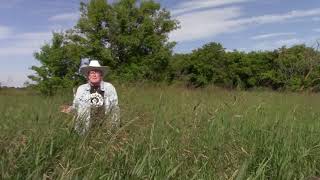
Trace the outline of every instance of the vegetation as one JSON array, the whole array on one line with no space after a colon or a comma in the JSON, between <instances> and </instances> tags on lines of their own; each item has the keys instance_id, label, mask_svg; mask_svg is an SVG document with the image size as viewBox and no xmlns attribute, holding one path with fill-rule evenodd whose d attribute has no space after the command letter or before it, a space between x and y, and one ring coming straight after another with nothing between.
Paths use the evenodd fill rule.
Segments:
<instances>
[{"instance_id":1,"label":"vegetation","mask_svg":"<svg viewBox=\"0 0 320 180\"><path fill-rule=\"evenodd\" d=\"M168 40L168 34L179 27L178 22L172 18L167 10L161 9L160 4L152 1L120 0L114 3L109 3L104 0L92 0L87 3L81 3L81 16L74 28L62 33L54 33L51 43L45 45L34 55L41 65L32 67L36 74L28 77L37 84L29 84L46 96L42 96L29 89L16 90L4 88L0 89L0 165L0 179L179 179L303 179L320 176L320 124L319 95L302 93L266 91L233 91L233 89L247 90L263 88L280 91L320 91L320 52L315 48L299 45L268 51L241 52L236 50L230 52L225 50L222 44L211 42L187 54L172 54L175 43ZM73 117L60 113L59 106L72 101L72 93L68 90L86 81L78 72L82 58L98 59L102 64L110 67L108 78L116 82L126 82L125 85L116 83L120 101L122 128L113 133L109 132L109 121L82 137L73 132ZM197 89L184 87L203 87Z\"/></svg>"},{"instance_id":2,"label":"vegetation","mask_svg":"<svg viewBox=\"0 0 320 180\"><path fill-rule=\"evenodd\" d=\"M85 137L80 137L72 132L73 118L59 112L59 107L62 103L70 102L71 94L64 93L54 97L45 97L36 95L31 91L1 91L0 98L0 150L0 179L134 179L292 179L305 179L309 177L320 175L320 144L319 137L320 121L319 94L305 94L261 92L227 91L211 87L195 90L190 90L183 87L171 86L148 86L139 84L135 86L116 86L120 96L120 104L122 116L122 128L112 136L108 135L108 126L103 126L93 131Z\"/></svg>"},{"instance_id":3,"label":"vegetation","mask_svg":"<svg viewBox=\"0 0 320 180\"><path fill-rule=\"evenodd\" d=\"M104 65L108 65L111 69L115 78L121 80L129 81L145 79L155 81L160 81L165 80L174 42L168 42L168 33L177 28L177 22L171 19L169 12L160 8L160 4L150 1L143 1L139 3L135 0L124 0L111 4L104 0L92 0L88 3L81 3L81 16L76 26L65 33L59 34L54 34L51 44L47 44L42 47L40 52L35 54L35 58L41 63L40 67L33 66L32 69L36 72L36 76L29 77L39 85L35 86L43 93L47 95L53 95L60 88L71 87L78 84L84 80L77 74L82 58L99 59Z\"/></svg>"},{"instance_id":4,"label":"vegetation","mask_svg":"<svg viewBox=\"0 0 320 180\"><path fill-rule=\"evenodd\" d=\"M168 41L168 34L179 27L177 21L172 19L169 11L160 8L160 4L153 1L143 1L139 3L135 0L121 0L114 3L109 3L104 0L92 0L87 3L81 3L81 16L75 27L61 34L55 33L51 43L43 46L40 52L36 53L35 58L41 63L40 67L33 66L31 69L37 73L29 78L36 82L35 86L45 95L52 95L62 88L73 87L84 82L84 78L77 73L81 63L82 58L98 59L105 65L109 66L111 70L108 77L114 80L129 82L140 82L144 81L161 82L165 81L170 83L179 81L194 87L203 87L211 84L222 87L234 89L268 88L275 90L300 91L306 90L319 91L320 69L320 53L317 48L308 47L304 45L296 45L290 48L284 47L273 51L241 52L236 50L227 53L222 45L214 42L206 44L202 47L188 54L178 54L172 55L172 49L176 43Z\"/></svg>"},{"instance_id":5,"label":"vegetation","mask_svg":"<svg viewBox=\"0 0 320 180\"><path fill-rule=\"evenodd\" d=\"M226 52L220 43L209 43L189 54L181 55L179 54L174 56L171 61L173 70L172 79L178 79L186 81L190 84L197 87L212 84L228 88L246 89L263 87L275 90L281 90L300 91L304 90L319 91L320 63L320 52L313 48L302 45L296 45L289 48L283 47L273 51L267 51L251 52L247 53L238 51Z\"/></svg>"}]
</instances>

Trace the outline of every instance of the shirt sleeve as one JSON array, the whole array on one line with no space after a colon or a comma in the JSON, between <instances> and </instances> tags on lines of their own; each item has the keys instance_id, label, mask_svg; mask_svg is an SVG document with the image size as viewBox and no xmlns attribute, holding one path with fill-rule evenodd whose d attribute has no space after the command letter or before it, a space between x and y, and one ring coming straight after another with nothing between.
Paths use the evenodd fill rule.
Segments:
<instances>
[{"instance_id":1,"label":"shirt sleeve","mask_svg":"<svg viewBox=\"0 0 320 180\"><path fill-rule=\"evenodd\" d=\"M72 107L72 112L75 113L79 107L80 99L81 92L80 87L78 87L76 92L74 96Z\"/></svg>"},{"instance_id":2,"label":"shirt sleeve","mask_svg":"<svg viewBox=\"0 0 320 180\"><path fill-rule=\"evenodd\" d=\"M118 98L117 93L114 87L112 85L110 89L110 94L109 98L110 102L110 113L112 122L112 126L115 128L119 128L120 126L120 109L118 103Z\"/></svg>"}]
</instances>

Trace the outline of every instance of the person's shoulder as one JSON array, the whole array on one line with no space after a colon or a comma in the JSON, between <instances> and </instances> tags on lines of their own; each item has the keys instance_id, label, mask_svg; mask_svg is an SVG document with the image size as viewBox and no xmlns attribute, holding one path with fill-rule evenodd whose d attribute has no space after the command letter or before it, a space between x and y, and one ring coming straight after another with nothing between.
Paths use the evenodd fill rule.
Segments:
<instances>
[{"instance_id":1,"label":"person's shoulder","mask_svg":"<svg viewBox=\"0 0 320 180\"><path fill-rule=\"evenodd\" d=\"M82 90L88 88L88 84L86 83L87 84L83 84L78 87L78 90Z\"/></svg>"},{"instance_id":2,"label":"person's shoulder","mask_svg":"<svg viewBox=\"0 0 320 180\"><path fill-rule=\"evenodd\" d=\"M107 82L103 82L103 86L107 89L114 90L115 92L115 88L111 83Z\"/></svg>"}]
</instances>

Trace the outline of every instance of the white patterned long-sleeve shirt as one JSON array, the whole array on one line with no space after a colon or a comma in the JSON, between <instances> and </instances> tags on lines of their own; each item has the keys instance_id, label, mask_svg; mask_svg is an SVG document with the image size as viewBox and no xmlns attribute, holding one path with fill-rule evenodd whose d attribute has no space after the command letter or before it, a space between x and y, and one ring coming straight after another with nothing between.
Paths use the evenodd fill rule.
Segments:
<instances>
[{"instance_id":1,"label":"white patterned long-sleeve shirt","mask_svg":"<svg viewBox=\"0 0 320 180\"><path fill-rule=\"evenodd\" d=\"M74 98L72 108L77 114L75 129L79 134L83 134L88 131L89 127L91 126L90 117L91 104L90 103L90 89L91 87L89 83L79 86L78 88ZM112 124L114 126L118 127L120 124L120 110L118 104L118 98L117 93L113 85L109 83L101 81L100 87L101 91L104 91L104 98L103 96L105 110L105 114L111 116Z\"/></svg>"}]
</instances>

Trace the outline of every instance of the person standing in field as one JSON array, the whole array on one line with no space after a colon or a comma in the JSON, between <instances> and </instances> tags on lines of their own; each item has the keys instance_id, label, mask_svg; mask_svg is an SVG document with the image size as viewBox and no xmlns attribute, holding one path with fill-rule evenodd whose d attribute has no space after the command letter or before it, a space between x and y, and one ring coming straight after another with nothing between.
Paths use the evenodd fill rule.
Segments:
<instances>
[{"instance_id":1,"label":"person standing in field","mask_svg":"<svg viewBox=\"0 0 320 180\"><path fill-rule=\"evenodd\" d=\"M74 97L73 104L72 106L63 106L61 112L67 113L76 112L76 118L75 127L76 132L82 135L86 133L91 127L101 123L108 115L111 121L112 129L118 128L120 125L120 110L118 104L118 98L116 90L112 84L103 81L103 77L107 74L107 66L101 66L97 60L91 60L88 66L82 66L80 69L80 73L86 77L88 81L86 84L79 86Z\"/></svg>"}]
</instances>

